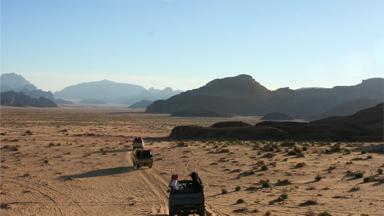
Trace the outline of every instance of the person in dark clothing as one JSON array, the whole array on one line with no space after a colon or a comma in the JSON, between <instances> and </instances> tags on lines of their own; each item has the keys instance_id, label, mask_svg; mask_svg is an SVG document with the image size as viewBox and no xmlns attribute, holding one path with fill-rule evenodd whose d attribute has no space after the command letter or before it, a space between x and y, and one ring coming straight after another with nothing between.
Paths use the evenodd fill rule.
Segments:
<instances>
[{"instance_id":1,"label":"person in dark clothing","mask_svg":"<svg viewBox=\"0 0 384 216\"><path fill-rule=\"evenodd\" d=\"M200 178L196 172L192 172L190 175L192 179L192 188L198 191L202 190L203 186L203 184Z\"/></svg>"}]
</instances>

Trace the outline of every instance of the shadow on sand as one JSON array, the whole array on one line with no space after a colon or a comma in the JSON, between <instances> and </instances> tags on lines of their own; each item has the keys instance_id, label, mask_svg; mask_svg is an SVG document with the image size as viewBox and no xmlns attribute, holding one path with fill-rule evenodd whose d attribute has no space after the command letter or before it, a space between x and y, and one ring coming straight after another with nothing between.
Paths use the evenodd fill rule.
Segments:
<instances>
[{"instance_id":1,"label":"shadow on sand","mask_svg":"<svg viewBox=\"0 0 384 216\"><path fill-rule=\"evenodd\" d=\"M60 176L59 179L62 180L70 180L76 178L86 178L104 176L113 175L117 174L121 174L130 172L134 171L133 167L113 167L115 168L111 168L101 169L95 170L79 174L69 175Z\"/></svg>"}]
</instances>

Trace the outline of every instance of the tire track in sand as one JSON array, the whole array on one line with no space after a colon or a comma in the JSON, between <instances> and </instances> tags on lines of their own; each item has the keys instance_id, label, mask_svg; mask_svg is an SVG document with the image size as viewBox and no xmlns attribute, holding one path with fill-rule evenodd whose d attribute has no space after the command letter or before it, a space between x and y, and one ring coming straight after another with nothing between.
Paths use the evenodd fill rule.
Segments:
<instances>
[{"instance_id":1,"label":"tire track in sand","mask_svg":"<svg viewBox=\"0 0 384 216\"><path fill-rule=\"evenodd\" d=\"M54 209L57 214L61 216L65 216L64 215L60 206L54 198L46 192L42 190L40 189L42 188L37 188L25 185L17 181L13 180L12 180L7 179L2 181L5 182L16 184L22 187L27 188L31 190L35 191L41 195L42 196L46 198L51 202L52 202ZM48 204L47 206L49 206Z\"/></svg>"},{"instance_id":2,"label":"tire track in sand","mask_svg":"<svg viewBox=\"0 0 384 216\"><path fill-rule=\"evenodd\" d=\"M152 215L158 215L156 216L164 215L168 215L168 198L167 193L161 188L164 188L154 176L147 172L147 170L140 170L139 172L140 176L145 184L146 184L148 188L151 192L160 202L160 206L152 207L151 214Z\"/></svg>"}]
</instances>

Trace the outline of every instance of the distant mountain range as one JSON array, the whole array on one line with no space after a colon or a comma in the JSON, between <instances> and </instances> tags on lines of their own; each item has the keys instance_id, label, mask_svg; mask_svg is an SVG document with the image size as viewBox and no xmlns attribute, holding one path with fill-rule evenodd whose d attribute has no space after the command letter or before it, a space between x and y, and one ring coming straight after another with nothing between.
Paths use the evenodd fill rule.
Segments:
<instances>
[{"instance_id":1,"label":"distant mountain range","mask_svg":"<svg viewBox=\"0 0 384 216\"><path fill-rule=\"evenodd\" d=\"M0 79L0 90L2 98L1 99L1 105L14 106L24 106L47 107L53 107L57 106L56 103L66 102L67 101L56 100L51 92L39 89L20 75L13 73L6 74L1 74Z\"/></svg>"},{"instance_id":2,"label":"distant mountain range","mask_svg":"<svg viewBox=\"0 0 384 216\"><path fill-rule=\"evenodd\" d=\"M271 112L284 113L297 118L308 118L315 119L319 116L324 117L332 115L334 111L339 115L348 115L356 111L384 101L384 78L374 78L365 80L361 83L353 86L339 86L331 88L306 88L294 90L287 88L281 88L274 91L269 90L256 81L249 75L239 75L237 76L214 80L200 88L184 92L165 100L156 101L146 108L146 112L155 113L173 113L185 110L197 110L197 112L202 109L211 111L217 113L225 113L241 115L264 115ZM337 107L347 103L349 108L344 110L343 112L339 112Z\"/></svg>"},{"instance_id":3,"label":"distant mountain range","mask_svg":"<svg viewBox=\"0 0 384 216\"><path fill-rule=\"evenodd\" d=\"M107 80L98 81L83 83L78 84L67 87L60 91L54 93L55 97L76 101L97 101L97 104L103 103L120 104L125 104L129 105L142 100L150 100L152 101L162 99L166 99L182 92L177 90L175 91L171 88L167 87L162 90L154 89L155 88L146 89L142 86L125 83L120 83Z\"/></svg>"},{"instance_id":4,"label":"distant mountain range","mask_svg":"<svg viewBox=\"0 0 384 216\"><path fill-rule=\"evenodd\" d=\"M161 90L152 88L146 89L138 85L123 83L119 83L111 81L105 80L93 82L82 83L64 88L64 89L53 94L49 91L44 91L38 88L20 75L13 73L8 73L0 75L0 86L1 92L7 92L9 91L20 92L32 98L38 99L38 98L43 97L52 101L58 104L70 104L74 102L85 104L99 105L112 104L124 104L129 105L144 100L148 100L152 101L162 99L166 99L181 92L168 87Z\"/></svg>"}]
</instances>

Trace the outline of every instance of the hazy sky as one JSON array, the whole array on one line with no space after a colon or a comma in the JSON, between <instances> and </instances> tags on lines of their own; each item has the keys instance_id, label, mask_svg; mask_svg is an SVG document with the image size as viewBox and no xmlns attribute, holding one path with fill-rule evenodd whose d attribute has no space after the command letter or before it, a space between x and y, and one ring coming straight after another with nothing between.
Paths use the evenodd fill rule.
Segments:
<instances>
[{"instance_id":1,"label":"hazy sky","mask_svg":"<svg viewBox=\"0 0 384 216\"><path fill-rule=\"evenodd\" d=\"M146 87L154 86L160 88L168 86L183 90L198 87L215 78L244 74L249 74L262 84L271 89L288 86L294 88L313 86L328 86L357 84L363 79L374 77L384 77L384 0L248 0L51 0L1 0L1 73L15 72L22 75L39 87L48 90L59 90L70 84L105 79L140 84Z\"/></svg>"}]
</instances>

